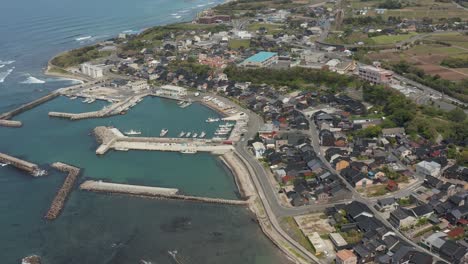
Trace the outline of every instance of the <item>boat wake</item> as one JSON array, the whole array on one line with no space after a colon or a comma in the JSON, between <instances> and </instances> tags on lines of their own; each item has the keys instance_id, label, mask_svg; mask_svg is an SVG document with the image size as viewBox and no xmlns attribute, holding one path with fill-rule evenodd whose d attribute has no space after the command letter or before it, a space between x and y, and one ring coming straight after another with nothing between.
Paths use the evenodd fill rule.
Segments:
<instances>
[{"instance_id":1,"label":"boat wake","mask_svg":"<svg viewBox=\"0 0 468 264\"><path fill-rule=\"evenodd\" d=\"M3 83L8 76L13 72L14 68L14 67L10 69L8 69L8 70L4 72L0 72L0 83Z\"/></svg>"},{"instance_id":2,"label":"boat wake","mask_svg":"<svg viewBox=\"0 0 468 264\"><path fill-rule=\"evenodd\" d=\"M30 76L24 81L20 83L25 84L42 84L46 82L47 81L42 80L32 76Z\"/></svg>"}]
</instances>

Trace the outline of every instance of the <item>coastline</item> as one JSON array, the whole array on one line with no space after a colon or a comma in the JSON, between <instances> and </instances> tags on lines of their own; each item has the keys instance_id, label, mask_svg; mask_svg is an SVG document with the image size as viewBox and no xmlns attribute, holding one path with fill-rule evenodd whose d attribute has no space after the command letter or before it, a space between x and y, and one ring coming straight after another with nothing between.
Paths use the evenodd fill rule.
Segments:
<instances>
[{"instance_id":1,"label":"coastline","mask_svg":"<svg viewBox=\"0 0 468 264\"><path fill-rule=\"evenodd\" d=\"M283 238L283 234L274 228L277 219L272 220L266 211L267 210L261 197L263 196L257 188L253 181L255 176L251 174L252 168L243 159L237 151L231 151L222 155L218 156L223 163L230 171L235 182L241 197L247 199L247 205L250 211L253 213L258 224L263 233L274 246L281 251L284 256L292 263L309 263L305 259L286 243L288 239ZM52 67L65 71L65 70L52 64L52 60L58 56L71 51L69 50L60 53L50 59L46 68L44 74L51 76L63 78L80 80L86 83L92 80L69 73L51 72ZM215 111L224 117L228 116L223 111L208 103L203 100L198 100L199 103ZM204 10L228 3L237 2L237 0L227 0ZM175 24L169 23L146 28L149 29L160 26L165 26ZM189 23L190 21L182 21L174 23ZM101 42L96 42L88 45L95 45ZM234 103L237 106L244 109L241 105ZM142 34L141 30L137 35ZM161 199L156 197L152 199ZM209 95L214 95L210 93Z\"/></svg>"}]
</instances>

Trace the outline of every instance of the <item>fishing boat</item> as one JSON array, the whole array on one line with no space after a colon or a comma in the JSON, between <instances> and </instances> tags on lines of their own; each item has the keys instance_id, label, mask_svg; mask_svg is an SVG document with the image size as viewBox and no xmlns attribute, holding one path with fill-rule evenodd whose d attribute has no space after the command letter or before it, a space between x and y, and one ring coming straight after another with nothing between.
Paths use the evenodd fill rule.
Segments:
<instances>
[{"instance_id":1,"label":"fishing boat","mask_svg":"<svg viewBox=\"0 0 468 264\"><path fill-rule=\"evenodd\" d=\"M189 137L191 137L189 136L193 133L189 132L186 132L188 133L184 136Z\"/></svg>"},{"instance_id":2,"label":"fishing boat","mask_svg":"<svg viewBox=\"0 0 468 264\"><path fill-rule=\"evenodd\" d=\"M186 133L183 131L179 134L180 139L181 138L184 137Z\"/></svg>"},{"instance_id":3,"label":"fishing boat","mask_svg":"<svg viewBox=\"0 0 468 264\"><path fill-rule=\"evenodd\" d=\"M193 133L193 134L192 138L196 138L198 135L198 133Z\"/></svg>"},{"instance_id":4,"label":"fishing boat","mask_svg":"<svg viewBox=\"0 0 468 264\"><path fill-rule=\"evenodd\" d=\"M82 100L83 103L87 103L90 99L88 98L84 98L86 99Z\"/></svg>"},{"instance_id":5,"label":"fishing boat","mask_svg":"<svg viewBox=\"0 0 468 264\"><path fill-rule=\"evenodd\" d=\"M142 132L138 131L131 129L133 130L131 130L124 132L124 134L129 135L140 135L141 133Z\"/></svg>"},{"instance_id":6,"label":"fishing boat","mask_svg":"<svg viewBox=\"0 0 468 264\"><path fill-rule=\"evenodd\" d=\"M74 100L77 99L77 96L72 96L71 95L70 100Z\"/></svg>"},{"instance_id":7,"label":"fishing boat","mask_svg":"<svg viewBox=\"0 0 468 264\"><path fill-rule=\"evenodd\" d=\"M165 128L163 129L162 129L160 133L160 137L163 137L167 135L168 131L169 130Z\"/></svg>"},{"instance_id":8,"label":"fishing boat","mask_svg":"<svg viewBox=\"0 0 468 264\"><path fill-rule=\"evenodd\" d=\"M203 130L199 136L199 138L204 138L206 136L206 132L204 131Z\"/></svg>"},{"instance_id":9,"label":"fishing boat","mask_svg":"<svg viewBox=\"0 0 468 264\"><path fill-rule=\"evenodd\" d=\"M221 119L217 118L208 118L205 122L210 123L217 122Z\"/></svg>"},{"instance_id":10,"label":"fishing boat","mask_svg":"<svg viewBox=\"0 0 468 264\"><path fill-rule=\"evenodd\" d=\"M94 98L90 98L92 99L89 99L87 103L90 104L94 102L95 102L96 99Z\"/></svg>"},{"instance_id":11,"label":"fishing boat","mask_svg":"<svg viewBox=\"0 0 468 264\"><path fill-rule=\"evenodd\" d=\"M4 167L10 164L8 163L0 163L1 168L2 167Z\"/></svg>"}]
</instances>

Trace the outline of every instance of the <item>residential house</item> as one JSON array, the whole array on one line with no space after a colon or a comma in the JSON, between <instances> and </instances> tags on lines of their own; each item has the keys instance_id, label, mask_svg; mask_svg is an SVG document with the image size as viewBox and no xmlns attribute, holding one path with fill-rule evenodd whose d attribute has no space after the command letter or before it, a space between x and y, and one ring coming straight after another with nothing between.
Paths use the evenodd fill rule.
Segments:
<instances>
[{"instance_id":1,"label":"residential house","mask_svg":"<svg viewBox=\"0 0 468 264\"><path fill-rule=\"evenodd\" d=\"M402 136L405 135L405 129L402 127L396 127L394 128L388 128L382 129L382 133L383 137L396 137L398 135Z\"/></svg>"},{"instance_id":2,"label":"residential house","mask_svg":"<svg viewBox=\"0 0 468 264\"><path fill-rule=\"evenodd\" d=\"M255 142L252 144L253 150L254 148L254 153L257 159L263 158L263 154L264 154L266 149L263 143L261 142Z\"/></svg>"},{"instance_id":3,"label":"residential house","mask_svg":"<svg viewBox=\"0 0 468 264\"><path fill-rule=\"evenodd\" d=\"M357 262L357 257L353 252L353 251L346 249L342 249L344 250L339 250L336 254L336 264L356 264Z\"/></svg>"},{"instance_id":4,"label":"residential house","mask_svg":"<svg viewBox=\"0 0 468 264\"><path fill-rule=\"evenodd\" d=\"M422 161L416 164L416 173L423 176L428 175L436 177L440 175L441 165L433 161L430 162L426 161Z\"/></svg>"},{"instance_id":5,"label":"residential house","mask_svg":"<svg viewBox=\"0 0 468 264\"><path fill-rule=\"evenodd\" d=\"M399 228L407 227L412 225L416 223L416 219L413 215L413 213L401 207L397 207L397 209L396 209L390 213L390 216L388 220L394 227Z\"/></svg>"}]
</instances>

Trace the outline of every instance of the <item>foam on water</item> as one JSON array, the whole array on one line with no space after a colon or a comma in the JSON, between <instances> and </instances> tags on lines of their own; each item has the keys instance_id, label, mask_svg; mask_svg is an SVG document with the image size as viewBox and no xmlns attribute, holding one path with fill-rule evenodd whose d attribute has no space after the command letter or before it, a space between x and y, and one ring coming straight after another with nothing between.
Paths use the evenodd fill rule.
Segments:
<instances>
[{"instance_id":1,"label":"foam on water","mask_svg":"<svg viewBox=\"0 0 468 264\"><path fill-rule=\"evenodd\" d=\"M14 68L14 67L10 69L8 69L8 70L4 72L0 72L0 83L3 83L8 76L13 72Z\"/></svg>"},{"instance_id":2,"label":"foam on water","mask_svg":"<svg viewBox=\"0 0 468 264\"><path fill-rule=\"evenodd\" d=\"M93 37L91 36L87 36L83 37L80 37L75 39L76 41L80 41L89 40Z\"/></svg>"},{"instance_id":3,"label":"foam on water","mask_svg":"<svg viewBox=\"0 0 468 264\"><path fill-rule=\"evenodd\" d=\"M14 60L6 61L4 61L0 60L0 65L7 65L11 64L15 62Z\"/></svg>"},{"instance_id":4,"label":"foam on water","mask_svg":"<svg viewBox=\"0 0 468 264\"><path fill-rule=\"evenodd\" d=\"M47 81L42 80L32 76L30 76L24 81L20 83L25 84L42 84L46 82Z\"/></svg>"},{"instance_id":5,"label":"foam on water","mask_svg":"<svg viewBox=\"0 0 468 264\"><path fill-rule=\"evenodd\" d=\"M6 65L0 65L0 68L2 68Z\"/></svg>"}]
</instances>

